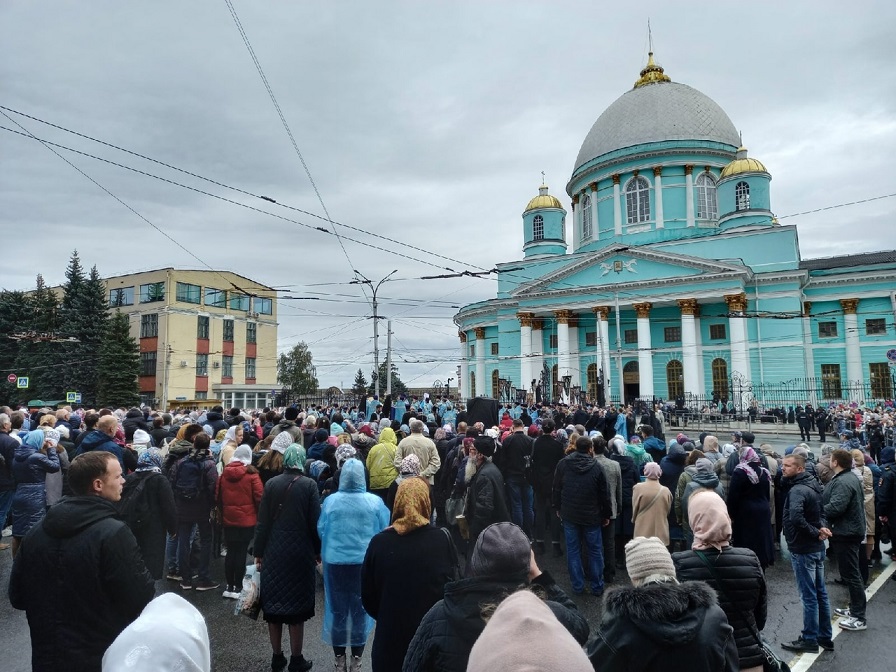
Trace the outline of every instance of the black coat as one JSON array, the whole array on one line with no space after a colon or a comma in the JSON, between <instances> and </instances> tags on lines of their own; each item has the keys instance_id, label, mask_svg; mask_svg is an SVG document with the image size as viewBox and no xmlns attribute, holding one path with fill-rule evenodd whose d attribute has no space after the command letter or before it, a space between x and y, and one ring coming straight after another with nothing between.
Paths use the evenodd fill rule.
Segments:
<instances>
[{"instance_id":1,"label":"black coat","mask_svg":"<svg viewBox=\"0 0 896 672\"><path fill-rule=\"evenodd\" d=\"M726 615L729 623L733 628L741 669L761 665L763 658L752 632L763 630L767 614L767 592L764 574L755 553L748 549L728 546L720 552L714 549L703 552L720 578L722 590L710 571L693 550L673 554L677 577L682 582L703 581L716 591L719 603Z\"/></svg>"},{"instance_id":2,"label":"black coat","mask_svg":"<svg viewBox=\"0 0 896 672\"><path fill-rule=\"evenodd\" d=\"M632 521L633 507L633 487L640 482L638 467L630 456L613 453L608 457L620 465L622 485L622 501L616 521L616 534L631 537L634 531L634 525Z\"/></svg>"},{"instance_id":3,"label":"black coat","mask_svg":"<svg viewBox=\"0 0 896 672\"><path fill-rule=\"evenodd\" d=\"M576 451L559 462L555 472L552 500L553 508L559 512L563 521L579 525L590 526L600 525L612 517L612 502L606 477L600 465L590 454Z\"/></svg>"},{"instance_id":4,"label":"black coat","mask_svg":"<svg viewBox=\"0 0 896 672\"><path fill-rule=\"evenodd\" d=\"M532 472L533 486L536 492L547 498L551 496L555 469L557 465L565 456L565 446L559 441L547 433L534 440L532 458Z\"/></svg>"},{"instance_id":5,"label":"black coat","mask_svg":"<svg viewBox=\"0 0 896 672\"><path fill-rule=\"evenodd\" d=\"M465 672L472 647L486 625L482 615L482 605L497 605L506 597L520 588L520 582L496 577L474 577L454 582L445 586L444 598L435 604L424 617L411 642L402 667L402 672ZM584 617L579 613L575 604L554 582L551 576L545 572L531 582L542 588L546 595L545 602L560 622L581 645L588 639L589 627Z\"/></svg>"},{"instance_id":6,"label":"black coat","mask_svg":"<svg viewBox=\"0 0 896 672\"><path fill-rule=\"evenodd\" d=\"M364 610L377 621L371 657L372 672L388 672L400 669L409 645L425 614L442 598L446 584L458 578L459 574L457 552L446 530L428 525L401 536L391 527L375 535L371 540L364 559L361 578L361 594Z\"/></svg>"},{"instance_id":7,"label":"black coat","mask_svg":"<svg viewBox=\"0 0 896 672\"><path fill-rule=\"evenodd\" d=\"M213 411L206 414L206 422L204 423L212 427L212 436L216 436L220 430L228 430L228 424L224 421L222 413Z\"/></svg>"},{"instance_id":8,"label":"black coat","mask_svg":"<svg viewBox=\"0 0 896 672\"><path fill-rule=\"evenodd\" d=\"M469 484L468 493L464 514L470 531L470 547L475 544L475 541L484 529L495 522L511 522L509 508L507 503L503 478L498 468L491 461L484 462Z\"/></svg>"},{"instance_id":9,"label":"black coat","mask_svg":"<svg viewBox=\"0 0 896 672\"><path fill-rule=\"evenodd\" d=\"M790 553L804 554L820 552L825 550L824 542L819 539L820 528L826 526L823 513L822 494L824 488L816 478L804 471L793 478L789 480L782 518L783 533Z\"/></svg>"},{"instance_id":10,"label":"black coat","mask_svg":"<svg viewBox=\"0 0 896 672\"><path fill-rule=\"evenodd\" d=\"M266 483L259 511L254 543L254 555L263 559L261 578L261 602L266 620L298 623L313 617L316 591L316 556L320 555L321 545L317 530L317 524L320 513L320 500L317 486L314 481L295 470L288 469Z\"/></svg>"},{"instance_id":11,"label":"black coat","mask_svg":"<svg viewBox=\"0 0 896 672\"><path fill-rule=\"evenodd\" d=\"M758 484L752 484L744 471L737 468L729 481L727 504L732 524L732 545L754 550L763 568L774 564L773 534L771 528L770 481L765 472L760 472ZM749 467L758 470L758 466L754 463Z\"/></svg>"},{"instance_id":12,"label":"black coat","mask_svg":"<svg viewBox=\"0 0 896 672\"><path fill-rule=\"evenodd\" d=\"M64 497L50 509L44 519L25 536L12 568L9 587L9 596L12 607L26 611L31 632L32 650L32 669L36 672L64 670L72 672L100 672L103 653L125 627L135 619L154 596L154 583L143 562L136 540L127 526L116 517L117 511L113 503L96 496Z\"/></svg>"},{"instance_id":13,"label":"black coat","mask_svg":"<svg viewBox=\"0 0 896 672\"><path fill-rule=\"evenodd\" d=\"M596 672L628 672L632 670L649 670L653 672L737 672L740 668L732 629L711 588L701 582L682 585L671 583L653 583L645 586L612 588L606 592L600 632L585 648Z\"/></svg>"},{"instance_id":14,"label":"black coat","mask_svg":"<svg viewBox=\"0 0 896 672\"><path fill-rule=\"evenodd\" d=\"M163 474L150 471L140 471L127 476L124 489L135 488L139 480L146 480L140 497L145 497L152 514L146 523L132 530L141 552L145 564L153 579L158 580L164 576L165 564L166 534L174 535L177 531L177 511L171 485Z\"/></svg>"},{"instance_id":15,"label":"black coat","mask_svg":"<svg viewBox=\"0 0 896 672\"><path fill-rule=\"evenodd\" d=\"M511 478L517 480L523 479L526 469L527 458L531 458L533 447L533 440L524 432L514 432L504 440L503 444L499 447L495 457L495 461L506 480Z\"/></svg>"},{"instance_id":16,"label":"black coat","mask_svg":"<svg viewBox=\"0 0 896 672\"><path fill-rule=\"evenodd\" d=\"M139 409L130 409L127 413L125 418L122 422L122 428L125 434L125 439L127 443L132 443L135 431L139 429L149 432L152 427L150 423L147 423L143 414Z\"/></svg>"},{"instance_id":17,"label":"black coat","mask_svg":"<svg viewBox=\"0 0 896 672\"><path fill-rule=\"evenodd\" d=\"M3 459L0 465L0 492L9 491L14 491L16 488L16 482L12 472L12 468L15 455L16 449L20 444L6 432L0 432L0 455ZM4 525L6 521L0 521Z\"/></svg>"}]
</instances>

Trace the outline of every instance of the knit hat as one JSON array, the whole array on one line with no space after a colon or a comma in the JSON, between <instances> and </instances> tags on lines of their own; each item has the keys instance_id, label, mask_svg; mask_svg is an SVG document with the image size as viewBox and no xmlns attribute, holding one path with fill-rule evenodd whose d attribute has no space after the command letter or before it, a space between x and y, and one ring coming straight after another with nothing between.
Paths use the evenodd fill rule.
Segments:
<instances>
[{"instance_id":1,"label":"knit hat","mask_svg":"<svg viewBox=\"0 0 896 672\"><path fill-rule=\"evenodd\" d=\"M329 431L322 428L315 431L313 438L315 443L322 443L328 440L329 435Z\"/></svg>"},{"instance_id":2,"label":"knit hat","mask_svg":"<svg viewBox=\"0 0 896 672\"><path fill-rule=\"evenodd\" d=\"M627 543L625 547L626 559L626 568L633 585L638 586L648 582L659 581L672 581L677 582L675 568L671 556L662 541L656 537L636 537Z\"/></svg>"},{"instance_id":3,"label":"knit hat","mask_svg":"<svg viewBox=\"0 0 896 672\"><path fill-rule=\"evenodd\" d=\"M658 480L662 474L662 468L658 463L654 462L646 462L643 468L643 472L646 478L654 480Z\"/></svg>"},{"instance_id":4,"label":"knit hat","mask_svg":"<svg viewBox=\"0 0 896 672\"><path fill-rule=\"evenodd\" d=\"M468 672L494 672L504 670L568 670L574 672L592 672L593 668L582 648L544 602L529 590L520 590L503 600L472 647L467 667ZM533 642L545 643L543 646L532 646Z\"/></svg>"},{"instance_id":5,"label":"knit hat","mask_svg":"<svg viewBox=\"0 0 896 672\"><path fill-rule=\"evenodd\" d=\"M478 452L487 457L492 457L494 454L496 445L494 439L488 436L480 436L475 438L473 446Z\"/></svg>"},{"instance_id":6,"label":"knit hat","mask_svg":"<svg viewBox=\"0 0 896 672\"><path fill-rule=\"evenodd\" d=\"M291 435L288 431L282 431L276 435L271 445L271 450L284 454L289 445L294 441Z\"/></svg>"},{"instance_id":7,"label":"knit hat","mask_svg":"<svg viewBox=\"0 0 896 672\"><path fill-rule=\"evenodd\" d=\"M146 431L141 429L137 429L134 433L132 441L132 444L148 446L151 442L150 435Z\"/></svg>"},{"instance_id":8,"label":"knit hat","mask_svg":"<svg viewBox=\"0 0 896 672\"><path fill-rule=\"evenodd\" d=\"M496 575L509 579L526 579L530 569L531 547L527 536L519 526L509 522L499 522L488 526L478 537L471 558L470 571L472 576Z\"/></svg>"},{"instance_id":9,"label":"knit hat","mask_svg":"<svg viewBox=\"0 0 896 672\"><path fill-rule=\"evenodd\" d=\"M363 434L369 437L373 437L373 432L369 425L365 424L359 428L359 433Z\"/></svg>"},{"instance_id":10,"label":"knit hat","mask_svg":"<svg viewBox=\"0 0 896 672\"><path fill-rule=\"evenodd\" d=\"M250 448L246 445L242 445L237 447L232 456L230 462L238 461L239 462L246 466L250 465L252 461L252 456Z\"/></svg>"},{"instance_id":11,"label":"knit hat","mask_svg":"<svg viewBox=\"0 0 896 672\"><path fill-rule=\"evenodd\" d=\"M527 431L529 437L536 438L540 435L540 427L536 424L531 424Z\"/></svg>"}]
</instances>

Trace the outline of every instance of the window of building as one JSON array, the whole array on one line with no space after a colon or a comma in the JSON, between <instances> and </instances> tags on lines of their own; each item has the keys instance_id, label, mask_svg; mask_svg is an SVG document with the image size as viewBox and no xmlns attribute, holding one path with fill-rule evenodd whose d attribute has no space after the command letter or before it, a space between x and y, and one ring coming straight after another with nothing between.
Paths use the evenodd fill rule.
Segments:
<instances>
[{"instance_id":1,"label":"window of building","mask_svg":"<svg viewBox=\"0 0 896 672\"><path fill-rule=\"evenodd\" d=\"M197 354L196 359L196 366L195 375L199 376L208 375L208 354Z\"/></svg>"},{"instance_id":2,"label":"window of building","mask_svg":"<svg viewBox=\"0 0 896 672\"><path fill-rule=\"evenodd\" d=\"M711 324L709 327L709 331L710 339L715 340L722 340L726 339L726 324Z\"/></svg>"},{"instance_id":3,"label":"window of building","mask_svg":"<svg viewBox=\"0 0 896 672\"><path fill-rule=\"evenodd\" d=\"M582 240L586 241L591 239L593 234L592 211L592 201L590 195L586 194L582 200L582 216L583 220L582 233Z\"/></svg>"},{"instance_id":4,"label":"window of building","mask_svg":"<svg viewBox=\"0 0 896 672\"><path fill-rule=\"evenodd\" d=\"M681 342L681 326L674 326L672 327L664 327L664 341L668 343Z\"/></svg>"},{"instance_id":5,"label":"window of building","mask_svg":"<svg viewBox=\"0 0 896 672\"><path fill-rule=\"evenodd\" d=\"M109 306L114 307L129 306L134 304L134 287L122 287L109 290Z\"/></svg>"},{"instance_id":6,"label":"window of building","mask_svg":"<svg viewBox=\"0 0 896 672\"><path fill-rule=\"evenodd\" d=\"M585 332L585 343L586 347L597 347L597 332Z\"/></svg>"},{"instance_id":7,"label":"window of building","mask_svg":"<svg viewBox=\"0 0 896 672\"><path fill-rule=\"evenodd\" d=\"M257 343L257 323L253 322L247 322L246 337L246 343Z\"/></svg>"},{"instance_id":8,"label":"window of building","mask_svg":"<svg viewBox=\"0 0 896 672\"><path fill-rule=\"evenodd\" d=\"M629 329L623 331L623 339L625 344L637 344L638 340L637 329Z\"/></svg>"},{"instance_id":9,"label":"window of building","mask_svg":"<svg viewBox=\"0 0 896 672\"><path fill-rule=\"evenodd\" d=\"M470 397L476 397L476 381L475 372L470 371L469 375L470 381Z\"/></svg>"},{"instance_id":10,"label":"window of building","mask_svg":"<svg viewBox=\"0 0 896 672\"><path fill-rule=\"evenodd\" d=\"M626 186L626 197L627 219L628 224L635 224L649 221L650 217L649 191L650 189L648 181L644 178L640 176L631 179Z\"/></svg>"},{"instance_id":11,"label":"window of building","mask_svg":"<svg viewBox=\"0 0 896 672\"><path fill-rule=\"evenodd\" d=\"M195 394L194 398L197 400L205 400L209 397L206 395L209 394L205 391L196 391Z\"/></svg>"},{"instance_id":12,"label":"window of building","mask_svg":"<svg viewBox=\"0 0 896 672\"><path fill-rule=\"evenodd\" d=\"M158 336L158 316L157 312L152 314L145 314L141 316L140 338L149 338Z\"/></svg>"},{"instance_id":13,"label":"window of building","mask_svg":"<svg viewBox=\"0 0 896 672\"><path fill-rule=\"evenodd\" d=\"M869 363L871 395L874 399L892 399L896 393L888 364L886 363Z\"/></svg>"},{"instance_id":14,"label":"window of building","mask_svg":"<svg viewBox=\"0 0 896 672\"><path fill-rule=\"evenodd\" d=\"M536 215L533 220L533 240L538 241L544 239L544 221L542 215Z\"/></svg>"},{"instance_id":15,"label":"window of building","mask_svg":"<svg viewBox=\"0 0 896 672\"><path fill-rule=\"evenodd\" d=\"M475 358L475 344L470 344L469 347L469 357L471 358Z\"/></svg>"},{"instance_id":16,"label":"window of building","mask_svg":"<svg viewBox=\"0 0 896 672\"><path fill-rule=\"evenodd\" d=\"M728 366L727 361L721 358L713 359L711 366L713 387L713 395L719 397L719 399L728 399L729 395L729 387Z\"/></svg>"},{"instance_id":17,"label":"window of building","mask_svg":"<svg viewBox=\"0 0 896 672\"><path fill-rule=\"evenodd\" d=\"M205 305L214 307L225 308L226 306L226 291L212 288L205 288Z\"/></svg>"},{"instance_id":18,"label":"window of building","mask_svg":"<svg viewBox=\"0 0 896 672\"><path fill-rule=\"evenodd\" d=\"M834 338L838 336L837 321L825 321L818 323L818 334L819 338Z\"/></svg>"},{"instance_id":19,"label":"window of building","mask_svg":"<svg viewBox=\"0 0 896 672\"><path fill-rule=\"evenodd\" d=\"M598 365L595 363L587 365L587 396L589 400L595 401L599 398L598 385L599 387Z\"/></svg>"},{"instance_id":20,"label":"window of building","mask_svg":"<svg viewBox=\"0 0 896 672\"><path fill-rule=\"evenodd\" d=\"M681 362L677 360L670 360L666 367L666 371L668 394L668 399L675 399L684 395L683 370L683 366Z\"/></svg>"},{"instance_id":21,"label":"window of building","mask_svg":"<svg viewBox=\"0 0 896 672\"><path fill-rule=\"evenodd\" d=\"M250 297L240 293L232 292L230 293L229 306L230 310L245 312L249 312L250 301Z\"/></svg>"},{"instance_id":22,"label":"window of building","mask_svg":"<svg viewBox=\"0 0 896 672\"><path fill-rule=\"evenodd\" d=\"M233 356L225 355L222 358L222 377L229 378L233 378Z\"/></svg>"},{"instance_id":23,"label":"window of building","mask_svg":"<svg viewBox=\"0 0 896 672\"><path fill-rule=\"evenodd\" d=\"M553 349L557 349L558 347L558 338L557 334L553 334L549 335L549 348Z\"/></svg>"},{"instance_id":24,"label":"window of building","mask_svg":"<svg viewBox=\"0 0 896 672\"><path fill-rule=\"evenodd\" d=\"M260 314L271 315L272 313L272 307L273 303L271 298L266 298L256 297L253 299L254 311Z\"/></svg>"},{"instance_id":25,"label":"window of building","mask_svg":"<svg viewBox=\"0 0 896 672\"><path fill-rule=\"evenodd\" d=\"M735 191L736 211L750 210L750 188L748 183L741 181L736 184Z\"/></svg>"},{"instance_id":26,"label":"window of building","mask_svg":"<svg viewBox=\"0 0 896 672\"><path fill-rule=\"evenodd\" d=\"M697 218L703 219L714 220L718 218L717 196L716 185L712 176L708 173L704 172L696 179L697 199Z\"/></svg>"},{"instance_id":27,"label":"window of building","mask_svg":"<svg viewBox=\"0 0 896 672\"><path fill-rule=\"evenodd\" d=\"M821 364L822 392L824 399L829 400L834 400L842 398L842 384L839 364Z\"/></svg>"},{"instance_id":28,"label":"window of building","mask_svg":"<svg viewBox=\"0 0 896 672\"><path fill-rule=\"evenodd\" d=\"M491 355L498 355L499 351L499 344L497 343L491 343L490 345L490 349Z\"/></svg>"},{"instance_id":29,"label":"window of building","mask_svg":"<svg viewBox=\"0 0 896 672\"><path fill-rule=\"evenodd\" d=\"M234 320L230 319L225 319L223 322L223 341L228 342L234 341Z\"/></svg>"},{"instance_id":30,"label":"window of building","mask_svg":"<svg viewBox=\"0 0 896 672\"><path fill-rule=\"evenodd\" d=\"M199 304L201 301L201 286L180 282L176 282L176 300L180 302Z\"/></svg>"},{"instance_id":31,"label":"window of building","mask_svg":"<svg viewBox=\"0 0 896 672\"><path fill-rule=\"evenodd\" d=\"M197 339L209 339L210 323L210 318L207 316L198 316L197 321Z\"/></svg>"},{"instance_id":32,"label":"window of building","mask_svg":"<svg viewBox=\"0 0 896 672\"><path fill-rule=\"evenodd\" d=\"M256 358L246 358L245 365L245 379L256 379Z\"/></svg>"},{"instance_id":33,"label":"window of building","mask_svg":"<svg viewBox=\"0 0 896 672\"><path fill-rule=\"evenodd\" d=\"M866 319L866 335L886 335L886 320L883 318L874 318L872 319Z\"/></svg>"},{"instance_id":34,"label":"window of building","mask_svg":"<svg viewBox=\"0 0 896 672\"><path fill-rule=\"evenodd\" d=\"M492 391L492 396L495 400L500 398L499 379L499 372L496 368L495 370L493 370L491 375Z\"/></svg>"},{"instance_id":35,"label":"window of building","mask_svg":"<svg viewBox=\"0 0 896 672\"><path fill-rule=\"evenodd\" d=\"M140 376L152 376L156 375L157 353L154 351L150 352L144 352L140 353Z\"/></svg>"},{"instance_id":36,"label":"window of building","mask_svg":"<svg viewBox=\"0 0 896 672\"><path fill-rule=\"evenodd\" d=\"M147 303L164 301L165 297L165 284L164 280L159 282L144 284L140 286L140 303Z\"/></svg>"}]
</instances>

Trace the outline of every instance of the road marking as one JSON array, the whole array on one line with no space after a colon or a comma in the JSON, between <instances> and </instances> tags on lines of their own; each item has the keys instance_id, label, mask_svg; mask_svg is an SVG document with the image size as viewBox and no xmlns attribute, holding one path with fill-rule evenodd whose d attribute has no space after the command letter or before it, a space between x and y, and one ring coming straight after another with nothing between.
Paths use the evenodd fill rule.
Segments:
<instances>
[{"instance_id":1,"label":"road marking","mask_svg":"<svg viewBox=\"0 0 896 672\"><path fill-rule=\"evenodd\" d=\"M866 599L870 600L896 571L896 562L891 562L865 590ZM791 672L807 672L819 656L826 652L822 650L818 653L808 653L800 654L790 662ZM832 619L833 629L832 640L835 640L843 630L836 625L839 617Z\"/></svg>"}]
</instances>

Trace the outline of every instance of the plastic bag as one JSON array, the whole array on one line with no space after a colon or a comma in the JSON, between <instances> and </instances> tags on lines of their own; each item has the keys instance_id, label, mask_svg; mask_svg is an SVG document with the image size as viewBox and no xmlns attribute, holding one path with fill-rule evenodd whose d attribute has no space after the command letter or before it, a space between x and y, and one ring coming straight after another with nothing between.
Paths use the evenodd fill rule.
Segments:
<instances>
[{"instance_id":1,"label":"plastic bag","mask_svg":"<svg viewBox=\"0 0 896 672\"><path fill-rule=\"evenodd\" d=\"M256 568L255 564L247 565L245 575L243 579L242 588L239 597L236 602L234 612L237 615L244 615L256 621L260 612L261 604L260 595L261 591L260 582L260 573Z\"/></svg>"}]
</instances>

